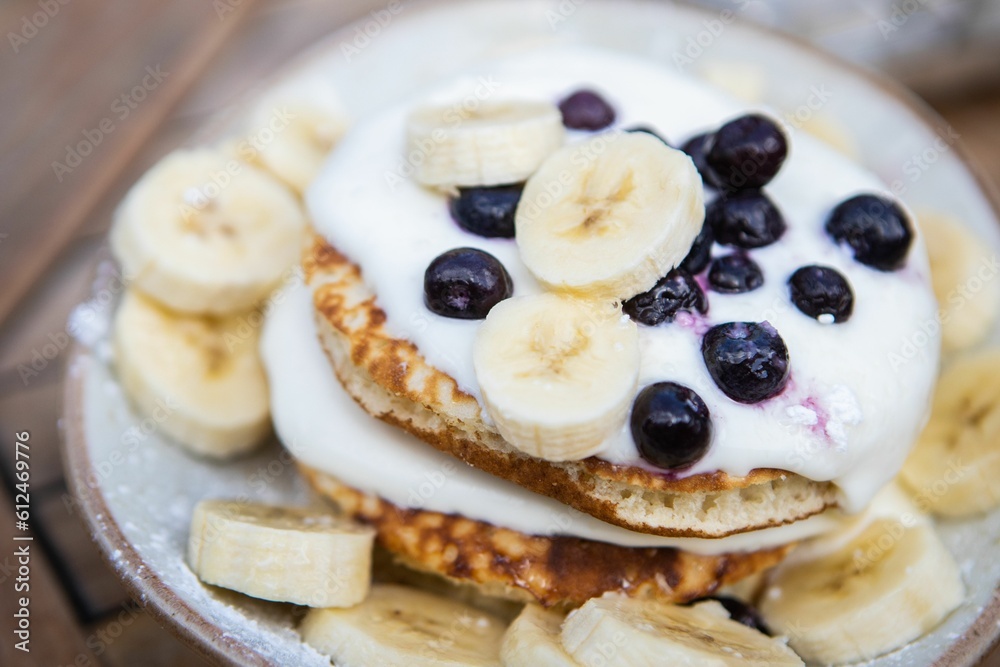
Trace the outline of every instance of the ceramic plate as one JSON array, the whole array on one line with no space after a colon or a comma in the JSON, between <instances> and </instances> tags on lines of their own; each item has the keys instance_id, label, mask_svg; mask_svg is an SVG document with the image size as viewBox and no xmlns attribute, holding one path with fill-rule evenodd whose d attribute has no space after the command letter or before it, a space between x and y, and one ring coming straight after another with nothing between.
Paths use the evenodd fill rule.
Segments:
<instances>
[{"instance_id":1,"label":"ceramic plate","mask_svg":"<svg viewBox=\"0 0 1000 667\"><path fill-rule=\"evenodd\" d=\"M734 62L743 68L740 86L794 124L835 121L847 130L861 160L917 211L927 208L948 211L964 220L996 248L1000 248L997 206L963 158L948 128L916 99L889 83L834 60L801 43L740 23L738 1L730 12L711 13L665 2L590 0L383 3L359 2L359 15L372 10L358 24L341 29L290 66L278 81L307 77L337 91L353 116L360 117L475 62L531 46L585 43L637 54L706 77ZM107 363L106 317L122 287L109 263L100 268L93 301L76 316L97 312L81 330L88 343L73 350L66 384L64 457L70 482L96 542L135 597L186 641L219 663L242 665L329 665L327 660L301 643L294 629L295 608L265 603L201 585L184 562L184 553L192 508L201 498L227 496L267 502L305 502L309 496L291 461L276 444L251 458L223 466L192 458L155 434L155 424L133 415ZM973 665L998 637L1000 560L995 557L1000 530L1000 511L981 519L940 524L941 535L961 565L969 591L968 600L935 631L903 649L873 662L877 665ZM400 52L414 54L400 61Z\"/></svg>"}]
</instances>

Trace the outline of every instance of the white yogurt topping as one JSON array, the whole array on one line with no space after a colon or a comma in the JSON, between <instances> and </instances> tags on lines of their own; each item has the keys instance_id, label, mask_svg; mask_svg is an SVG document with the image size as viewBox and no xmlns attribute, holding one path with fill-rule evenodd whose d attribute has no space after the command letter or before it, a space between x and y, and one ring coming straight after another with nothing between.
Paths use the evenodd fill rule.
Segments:
<instances>
[{"instance_id":1,"label":"white yogurt topping","mask_svg":"<svg viewBox=\"0 0 1000 667\"><path fill-rule=\"evenodd\" d=\"M826 235L822 227L832 207L852 195L886 191L877 178L811 137L789 128L790 158L766 190L787 219L788 230L779 242L749 253L765 272L765 286L740 296L706 292L711 306L706 319L681 316L674 323L639 329L642 355L641 385L669 379L697 390L711 411L715 432L709 452L685 474L720 471L741 476L756 468L779 468L819 481L834 480L843 493L843 506L857 512L898 470L924 421L937 369L938 343L936 335L910 360L900 364L904 342L936 315L926 253L920 238L913 244L905 269L887 274L860 264ZM640 124L652 126L675 144L748 111L745 107L698 82L634 58L591 49L560 49L504 60L359 123L341 143L308 193L308 205L318 231L358 264L388 317L388 330L415 343L430 363L454 377L465 391L479 398L471 351L478 322L442 318L423 305L422 278L425 268L439 253L459 246L479 247L500 259L512 276L517 296L541 291L521 261L514 240L482 238L462 230L451 220L445 197L416 185L406 164L405 120L414 105L430 101L474 104L478 97L557 100L580 86L600 90L618 111L617 128ZM779 332L791 353L791 381L781 396L749 407L727 398L710 378L700 353L700 334L709 326L725 321L769 321ZM795 269L812 263L834 267L848 279L855 293L854 314L846 324L825 324L803 315L789 300L786 282ZM611 462L650 468L638 455L626 424L597 456ZM571 132L570 142L589 135ZM716 256L727 251L716 245Z\"/></svg>"},{"instance_id":2,"label":"white yogurt topping","mask_svg":"<svg viewBox=\"0 0 1000 667\"><path fill-rule=\"evenodd\" d=\"M435 449L403 431L373 418L353 401L338 382L316 336L310 289L299 284L283 294L269 315L261 345L270 383L272 415L279 437L292 454L307 465L329 472L346 484L381 497L399 506L464 516L533 535L566 535L632 547L675 547L697 553L718 553L765 548L804 539L827 531L841 522L833 512L789 525L718 539L669 538L633 532L601 521L572 508L471 467Z\"/></svg>"}]
</instances>

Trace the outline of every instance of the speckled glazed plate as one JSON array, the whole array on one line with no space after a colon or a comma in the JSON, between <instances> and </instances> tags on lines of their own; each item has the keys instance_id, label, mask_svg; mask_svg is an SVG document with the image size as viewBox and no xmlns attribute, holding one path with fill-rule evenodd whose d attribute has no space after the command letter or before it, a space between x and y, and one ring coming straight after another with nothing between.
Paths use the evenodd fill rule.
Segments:
<instances>
[{"instance_id":1,"label":"speckled glazed plate","mask_svg":"<svg viewBox=\"0 0 1000 667\"><path fill-rule=\"evenodd\" d=\"M998 205L963 159L952 132L917 100L892 84L851 68L802 44L740 23L738 1L731 13L713 14L667 2L608 0L512 0L391 3L357 2L360 23L340 29L294 64L277 81L307 77L337 90L352 115L359 117L477 61L534 46L561 44L590 44L640 55L705 76L738 62L741 87L794 124L834 122L847 130L861 160L915 209L945 210L964 220L999 250ZM329 665L327 660L301 643L294 629L297 610L201 586L185 563L184 553L192 508L201 498L225 496L263 501L304 502L310 497L287 455L275 444L251 458L223 465L195 459L156 435L155 424L132 413L108 365L103 323L122 287L110 263L98 270L87 343L74 348L66 384L64 456L68 477L96 542L135 597L178 635L216 662L241 665ZM1000 511L984 518L939 524L941 535L961 565L969 591L966 602L932 633L872 665L975 665L997 639L1000 612L998 540L1000 536Z\"/></svg>"}]
</instances>

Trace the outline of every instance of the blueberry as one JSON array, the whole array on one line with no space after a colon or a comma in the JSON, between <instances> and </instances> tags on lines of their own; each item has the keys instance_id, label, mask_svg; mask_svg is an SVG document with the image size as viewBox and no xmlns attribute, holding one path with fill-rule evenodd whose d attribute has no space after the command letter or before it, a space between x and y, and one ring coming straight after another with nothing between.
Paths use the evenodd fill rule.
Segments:
<instances>
[{"instance_id":1,"label":"blueberry","mask_svg":"<svg viewBox=\"0 0 1000 667\"><path fill-rule=\"evenodd\" d=\"M702 342L702 354L710 375L722 391L733 400L742 403L758 403L779 394L787 383L789 372L789 359L786 346L779 334L769 323L731 322L713 327L705 335Z\"/></svg>"},{"instance_id":2,"label":"blueberry","mask_svg":"<svg viewBox=\"0 0 1000 667\"><path fill-rule=\"evenodd\" d=\"M458 196L450 199L449 208L452 216L459 226L472 233L486 238L513 238L515 234L515 214L523 189L523 183L493 187L460 188Z\"/></svg>"},{"instance_id":3,"label":"blueberry","mask_svg":"<svg viewBox=\"0 0 1000 667\"><path fill-rule=\"evenodd\" d=\"M679 311L706 313L708 308L707 300L701 288L690 274L680 269L674 269L656 283L653 288L626 301L623 305L623 311L634 320L648 326L656 326L663 322L671 322Z\"/></svg>"},{"instance_id":4,"label":"blueberry","mask_svg":"<svg viewBox=\"0 0 1000 667\"><path fill-rule=\"evenodd\" d=\"M763 272L757 263L745 255L741 254L733 254L717 258L712 264L708 274L708 280L711 288L719 293L736 294L750 292L762 286L764 282Z\"/></svg>"},{"instance_id":5,"label":"blueberry","mask_svg":"<svg viewBox=\"0 0 1000 667\"><path fill-rule=\"evenodd\" d=\"M713 169L708 163L707 158L707 154L714 142L715 133L705 133L696 136L688 140L681 148L683 152L690 156L705 185L716 188L720 187L720 179Z\"/></svg>"},{"instance_id":6,"label":"blueberry","mask_svg":"<svg viewBox=\"0 0 1000 667\"><path fill-rule=\"evenodd\" d=\"M630 422L632 435L641 457L648 462L661 468L680 469L688 467L704 456L710 444L712 436L712 425L708 408L699 395L687 387L671 382L661 382L645 387L634 401Z\"/></svg>"},{"instance_id":7,"label":"blueberry","mask_svg":"<svg viewBox=\"0 0 1000 667\"><path fill-rule=\"evenodd\" d=\"M616 114L612 106L594 91L586 90L580 90L570 95L559 103L559 108L562 114L563 123L567 128L592 131L604 129L614 123Z\"/></svg>"},{"instance_id":8,"label":"blueberry","mask_svg":"<svg viewBox=\"0 0 1000 667\"><path fill-rule=\"evenodd\" d=\"M425 303L430 310L445 317L461 319L484 319L495 304L512 296L513 288L511 277L500 261L490 254L474 248L459 248L445 252L432 261L425 272L424 279Z\"/></svg>"},{"instance_id":9,"label":"blueberry","mask_svg":"<svg viewBox=\"0 0 1000 667\"><path fill-rule=\"evenodd\" d=\"M714 240L711 225L703 223L703 227L694 241L688 254L680 264L679 268L691 274L697 274L702 272L708 265L711 259L711 251Z\"/></svg>"},{"instance_id":10,"label":"blueberry","mask_svg":"<svg viewBox=\"0 0 1000 667\"><path fill-rule=\"evenodd\" d=\"M786 224L781 213L767 195L759 191L745 191L719 196L708 208L706 214L706 223L712 226L715 239L718 243L745 249L759 248L772 244L782 236L786 229Z\"/></svg>"},{"instance_id":11,"label":"blueberry","mask_svg":"<svg viewBox=\"0 0 1000 667\"><path fill-rule=\"evenodd\" d=\"M729 614L731 619L748 627L756 630L766 635L772 635L771 631L764 622L758 611L754 607L735 598L727 596L711 596L698 601L710 600L714 600L720 603L726 610Z\"/></svg>"},{"instance_id":12,"label":"blueberry","mask_svg":"<svg viewBox=\"0 0 1000 667\"><path fill-rule=\"evenodd\" d=\"M655 130L648 126L643 126L641 125L628 128L624 131L632 133L640 132L643 133L648 134L658 139L667 146L670 146L669 142Z\"/></svg>"},{"instance_id":13,"label":"blueberry","mask_svg":"<svg viewBox=\"0 0 1000 667\"><path fill-rule=\"evenodd\" d=\"M708 163L719 178L720 185L731 190L757 189L769 183L778 172L787 156L787 140L783 132L773 120L758 114L751 114L729 121L718 130L706 157Z\"/></svg>"},{"instance_id":14,"label":"blueberry","mask_svg":"<svg viewBox=\"0 0 1000 667\"><path fill-rule=\"evenodd\" d=\"M854 295L849 283L840 273L829 267L812 265L800 268L792 275L788 282L792 301L801 312L814 319L832 318L832 322L843 322L849 319L853 310Z\"/></svg>"},{"instance_id":15,"label":"blueberry","mask_svg":"<svg viewBox=\"0 0 1000 667\"><path fill-rule=\"evenodd\" d=\"M826 230L836 242L850 246L857 261L882 271L891 271L902 267L904 263L913 239L913 229L908 217L893 200L875 195L858 195L843 202L834 209L826 223Z\"/></svg>"}]
</instances>

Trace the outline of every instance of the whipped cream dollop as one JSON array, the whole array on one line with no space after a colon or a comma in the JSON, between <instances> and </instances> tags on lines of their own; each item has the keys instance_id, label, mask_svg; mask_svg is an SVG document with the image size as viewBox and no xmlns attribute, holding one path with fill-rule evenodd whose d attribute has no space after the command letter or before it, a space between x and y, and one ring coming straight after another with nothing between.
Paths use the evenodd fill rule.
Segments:
<instances>
[{"instance_id":1,"label":"whipped cream dollop","mask_svg":"<svg viewBox=\"0 0 1000 667\"><path fill-rule=\"evenodd\" d=\"M655 327L639 326L641 354L640 386L660 381L674 381L696 390L711 411L715 435L707 454L683 474L689 475L719 471L740 477L759 467L788 470L818 481L833 480L841 490L843 507L857 512L896 474L925 420L937 370L939 343L936 334L914 353L906 344L925 322L933 322L937 307L929 283L929 267L922 239L915 239L904 269L885 273L857 263L846 248L837 246L822 229L831 209L844 200L859 193L887 193L878 178L808 135L789 127L790 155L766 191L784 215L789 229L777 243L751 252L764 274L764 286L752 292L732 295L707 292L710 307L706 317L681 315L675 322ZM462 389L482 401L472 364L472 345L480 322L443 318L425 309L422 290L424 269L441 252L466 245L494 254L512 275L515 295L537 294L542 290L522 263L514 239L486 239L464 231L451 219L445 195L423 188L411 178L414 156L406 154L405 119L418 104L437 103L472 109L481 99L541 99L555 101L580 88L597 89L617 110L616 128L650 125L675 145L750 110L698 81L635 58L599 50L573 48L539 51L485 65L418 98L411 99L359 123L336 149L308 193L308 207L318 231L362 268L363 276L387 314L388 332L413 342L431 364L455 378ZM791 374L787 387L779 396L753 406L732 401L713 383L700 353L701 336L710 325L732 321L767 321L778 330L789 350ZM833 267L849 280L855 295L854 315L845 323L825 324L803 314L789 300L787 280L796 269L813 263ZM612 463L652 468L639 456L626 422L596 456ZM570 131L566 140L572 143L593 135Z\"/></svg>"},{"instance_id":2,"label":"whipped cream dollop","mask_svg":"<svg viewBox=\"0 0 1000 667\"><path fill-rule=\"evenodd\" d=\"M696 553L711 554L762 549L812 537L844 522L836 510L788 525L715 539L671 538L634 532L605 522L472 467L429 446L408 433L368 415L343 389L330 367L315 331L311 290L301 284L288 289L275 303L266 324L260 346L269 378L274 425L284 445L301 462L328 473L351 487L379 496L399 506L462 516L534 535L566 535L629 547L673 547Z\"/></svg>"}]
</instances>

